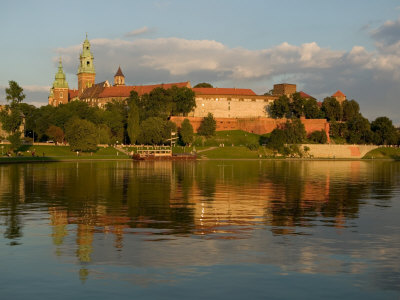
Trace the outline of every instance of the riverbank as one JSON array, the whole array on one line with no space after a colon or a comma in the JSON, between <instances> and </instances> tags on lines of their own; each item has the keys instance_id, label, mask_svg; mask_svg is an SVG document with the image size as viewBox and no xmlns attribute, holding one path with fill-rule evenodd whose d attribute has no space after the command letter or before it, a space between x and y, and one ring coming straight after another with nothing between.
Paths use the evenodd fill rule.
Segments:
<instances>
[{"instance_id":1,"label":"riverbank","mask_svg":"<svg viewBox=\"0 0 400 300\"><path fill-rule=\"evenodd\" d=\"M379 159L400 160L400 148L381 147L373 149L378 146L349 145L298 145L301 150L307 147L303 157L287 157L280 155L265 147L259 146L254 149L243 146L225 146L183 147L178 146L173 148L173 154L196 152L198 160L302 160L342 160ZM3 155L0 159L0 163L20 163L43 162L58 162L112 160L131 160L127 150L132 150L127 147L125 151L119 148L110 147L100 148L96 151L91 153L81 153L71 152L69 146L39 145L26 145L21 147L18 156L5 157L4 155L8 149L2 148ZM318 149L324 155L316 155L315 149ZM367 152L368 148L374 150Z\"/></svg>"}]
</instances>

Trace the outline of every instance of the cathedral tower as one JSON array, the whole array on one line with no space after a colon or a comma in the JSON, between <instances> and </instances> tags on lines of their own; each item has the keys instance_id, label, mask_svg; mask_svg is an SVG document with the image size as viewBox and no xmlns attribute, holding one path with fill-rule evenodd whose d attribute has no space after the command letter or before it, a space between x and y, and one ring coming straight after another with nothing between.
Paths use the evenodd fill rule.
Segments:
<instances>
[{"instance_id":1,"label":"cathedral tower","mask_svg":"<svg viewBox=\"0 0 400 300\"><path fill-rule=\"evenodd\" d=\"M94 59L93 55L90 50L90 44L88 40L86 34L86 38L83 44L83 49L80 55L80 65L78 71L78 98L82 94L85 89L94 85L95 81L95 75L96 75L93 63Z\"/></svg>"},{"instance_id":2,"label":"cathedral tower","mask_svg":"<svg viewBox=\"0 0 400 300\"><path fill-rule=\"evenodd\" d=\"M114 86L124 86L125 84L125 78L122 72L120 67L119 67L116 74L114 76Z\"/></svg>"},{"instance_id":3,"label":"cathedral tower","mask_svg":"<svg viewBox=\"0 0 400 300\"><path fill-rule=\"evenodd\" d=\"M64 71L63 70L61 58L60 58L59 62L58 71L55 76L55 80L54 81L53 86L50 91L49 100L49 104L54 106L58 106L60 104L64 104L68 103L68 96L69 88Z\"/></svg>"}]
</instances>

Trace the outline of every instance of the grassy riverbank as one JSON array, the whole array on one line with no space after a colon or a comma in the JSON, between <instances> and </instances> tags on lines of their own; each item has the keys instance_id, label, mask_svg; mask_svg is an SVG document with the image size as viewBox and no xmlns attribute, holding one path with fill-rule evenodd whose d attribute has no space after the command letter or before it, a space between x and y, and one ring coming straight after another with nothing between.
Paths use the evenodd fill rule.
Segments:
<instances>
[{"instance_id":1,"label":"grassy riverbank","mask_svg":"<svg viewBox=\"0 0 400 300\"><path fill-rule=\"evenodd\" d=\"M384 147L386 148L378 148L371 151L366 154L363 158L364 159L391 159L400 160L400 148L388 148Z\"/></svg>"},{"instance_id":2,"label":"grassy riverbank","mask_svg":"<svg viewBox=\"0 0 400 300\"><path fill-rule=\"evenodd\" d=\"M51 161L74 160L85 160L89 159L94 160L117 159L128 159L129 157L121 152L112 147L102 148L98 148L98 150L93 152L81 152L77 153L71 151L69 146L41 145L24 145L20 147L17 154L12 154L12 157L5 156L9 149L9 145L2 145L1 149L3 154L0 158L0 162L6 163L9 162L17 162L40 161Z\"/></svg>"}]
</instances>

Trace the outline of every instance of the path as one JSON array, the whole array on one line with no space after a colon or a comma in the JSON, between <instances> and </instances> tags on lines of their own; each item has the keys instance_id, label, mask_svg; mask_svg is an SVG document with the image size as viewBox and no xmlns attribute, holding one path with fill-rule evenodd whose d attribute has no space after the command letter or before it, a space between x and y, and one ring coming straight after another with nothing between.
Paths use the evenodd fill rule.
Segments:
<instances>
[{"instance_id":1,"label":"path","mask_svg":"<svg viewBox=\"0 0 400 300\"><path fill-rule=\"evenodd\" d=\"M212 150L218 148L216 147L210 147L208 148L196 151L198 153L199 153Z\"/></svg>"}]
</instances>

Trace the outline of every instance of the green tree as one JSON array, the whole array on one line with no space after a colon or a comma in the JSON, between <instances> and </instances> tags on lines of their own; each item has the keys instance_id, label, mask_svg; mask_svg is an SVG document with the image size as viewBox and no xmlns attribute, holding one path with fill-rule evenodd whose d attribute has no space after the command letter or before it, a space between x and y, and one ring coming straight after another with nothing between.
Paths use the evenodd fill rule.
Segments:
<instances>
[{"instance_id":1,"label":"green tree","mask_svg":"<svg viewBox=\"0 0 400 300\"><path fill-rule=\"evenodd\" d=\"M296 144L301 143L305 140L306 136L306 133L304 125L301 121L300 119L295 118L290 121L288 120L285 125L284 129L286 136L286 143L292 144Z\"/></svg>"},{"instance_id":2,"label":"green tree","mask_svg":"<svg viewBox=\"0 0 400 300\"><path fill-rule=\"evenodd\" d=\"M110 129L107 125L103 124L99 124L97 130L98 128L98 134L99 144L107 145L111 145L112 143L112 134Z\"/></svg>"},{"instance_id":3,"label":"green tree","mask_svg":"<svg viewBox=\"0 0 400 300\"><path fill-rule=\"evenodd\" d=\"M61 128L54 125L49 125L51 126L47 129L46 133L48 137L54 140L58 143L62 143L64 140L64 132Z\"/></svg>"},{"instance_id":4,"label":"green tree","mask_svg":"<svg viewBox=\"0 0 400 300\"><path fill-rule=\"evenodd\" d=\"M342 119L342 108L339 102L333 97L329 97L325 98L322 104L322 110L325 114L326 117L328 121L341 121Z\"/></svg>"},{"instance_id":5,"label":"green tree","mask_svg":"<svg viewBox=\"0 0 400 300\"><path fill-rule=\"evenodd\" d=\"M360 113L360 108L358 103L354 100L349 100L351 101L346 100L342 103L343 115L343 119L344 121L348 121L358 117Z\"/></svg>"},{"instance_id":6,"label":"green tree","mask_svg":"<svg viewBox=\"0 0 400 300\"><path fill-rule=\"evenodd\" d=\"M19 130L21 124L23 119L23 115L21 111L19 110L18 105L14 105L12 106L6 105L5 109L3 109L0 113L0 121L2 125L2 129L11 134L12 134Z\"/></svg>"},{"instance_id":7,"label":"green tree","mask_svg":"<svg viewBox=\"0 0 400 300\"><path fill-rule=\"evenodd\" d=\"M304 105L304 115L306 118L307 119L314 119L323 118L323 114L320 109L318 105L317 100L313 98L309 98L311 99L306 99Z\"/></svg>"},{"instance_id":8,"label":"green tree","mask_svg":"<svg viewBox=\"0 0 400 300\"><path fill-rule=\"evenodd\" d=\"M21 145L21 133L20 131L16 131L8 136L8 139L11 145L10 144L10 148L16 152Z\"/></svg>"},{"instance_id":9,"label":"green tree","mask_svg":"<svg viewBox=\"0 0 400 300\"><path fill-rule=\"evenodd\" d=\"M198 134L204 136L208 136L206 137L212 136L215 134L216 126L216 122L214 118L212 113L208 113L208 116L204 118L200 125L198 129Z\"/></svg>"},{"instance_id":10,"label":"green tree","mask_svg":"<svg viewBox=\"0 0 400 300\"><path fill-rule=\"evenodd\" d=\"M71 150L76 151L94 151L97 149L98 139L98 131L96 127L92 122L85 120L75 118L69 121L66 125L66 130L65 134L66 140L70 143Z\"/></svg>"},{"instance_id":11,"label":"green tree","mask_svg":"<svg viewBox=\"0 0 400 300\"><path fill-rule=\"evenodd\" d=\"M272 118L280 118L289 117L290 113L290 101L288 97L284 95L275 100L273 104L269 106L269 113Z\"/></svg>"},{"instance_id":12,"label":"green tree","mask_svg":"<svg viewBox=\"0 0 400 300\"><path fill-rule=\"evenodd\" d=\"M193 128L189 120L188 119L184 119L179 130L179 137L182 144L185 145L191 144L193 142L194 134Z\"/></svg>"},{"instance_id":13,"label":"green tree","mask_svg":"<svg viewBox=\"0 0 400 300\"><path fill-rule=\"evenodd\" d=\"M195 88L213 88L213 86L209 83L204 82L202 83L198 83L198 84L193 87Z\"/></svg>"},{"instance_id":14,"label":"green tree","mask_svg":"<svg viewBox=\"0 0 400 300\"><path fill-rule=\"evenodd\" d=\"M360 114L357 114L347 121L347 134L346 138L347 142L354 144L366 144L371 142L372 138L372 134L370 125L369 121Z\"/></svg>"},{"instance_id":15,"label":"green tree","mask_svg":"<svg viewBox=\"0 0 400 300\"><path fill-rule=\"evenodd\" d=\"M301 94L297 92L292 95L292 100L289 105L289 106L292 116L299 118L303 116L304 114L304 109L306 101L307 100L303 98L299 95Z\"/></svg>"},{"instance_id":16,"label":"green tree","mask_svg":"<svg viewBox=\"0 0 400 300\"><path fill-rule=\"evenodd\" d=\"M308 139L312 142L316 143L323 144L327 143L327 136L325 131L323 130L319 130L321 131L315 131L311 133Z\"/></svg>"},{"instance_id":17,"label":"green tree","mask_svg":"<svg viewBox=\"0 0 400 300\"><path fill-rule=\"evenodd\" d=\"M195 94L193 90L186 87L178 88L180 87L173 86L172 88L168 90L171 95L173 103L173 108L171 114L174 115L183 115L185 116L196 107Z\"/></svg>"},{"instance_id":18,"label":"green tree","mask_svg":"<svg viewBox=\"0 0 400 300\"><path fill-rule=\"evenodd\" d=\"M135 144L138 136L140 132L140 128L139 121L140 121L139 114L139 110L137 106L135 101L130 101L129 104L128 121L127 128L127 132L130 139L131 144Z\"/></svg>"},{"instance_id":19,"label":"green tree","mask_svg":"<svg viewBox=\"0 0 400 300\"><path fill-rule=\"evenodd\" d=\"M271 148L280 152L282 152L284 148L284 144L286 143L286 134L284 130L280 128L275 128L271 133L268 139L267 145Z\"/></svg>"},{"instance_id":20,"label":"green tree","mask_svg":"<svg viewBox=\"0 0 400 300\"><path fill-rule=\"evenodd\" d=\"M374 133L374 143L380 145L393 145L398 143L399 138L398 133L396 129L393 125L391 120L389 118L385 117L377 117L371 124L371 129Z\"/></svg>"},{"instance_id":21,"label":"green tree","mask_svg":"<svg viewBox=\"0 0 400 300\"><path fill-rule=\"evenodd\" d=\"M11 102L12 105L21 103L25 98L26 97L24 93L23 92L23 88L19 86L17 82L11 80L10 82L9 80L9 87L5 89L6 95L6 100L10 102Z\"/></svg>"},{"instance_id":22,"label":"green tree","mask_svg":"<svg viewBox=\"0 0 400 300\"><path fill-rule=\"evenodd\" d=\"M164 141L165 129L164 122L165 122L162 118L158 117L151 117L141 122L140 126L141 130L139 135L137 139L140 144L152 145L156 144L160 144Z\"/></svg>"}]
</instances>

